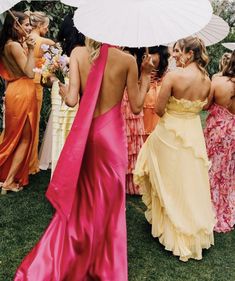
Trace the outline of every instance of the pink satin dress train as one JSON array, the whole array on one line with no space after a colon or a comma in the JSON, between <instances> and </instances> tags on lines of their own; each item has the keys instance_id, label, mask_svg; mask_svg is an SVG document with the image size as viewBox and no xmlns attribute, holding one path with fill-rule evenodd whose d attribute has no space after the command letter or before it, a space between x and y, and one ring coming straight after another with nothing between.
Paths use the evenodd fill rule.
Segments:
<instances>
[{"instance_id":1,"label":"pink satin dress train","mask_svg":"<svg viewBox=\"0 0 235 281\"><path fill-rule=\"evenodd\" d=\"M127 167L126 146L126 140L124 132L124 126L121 114L121 104L119 103L102 115L87 121L88 113L81 120L79 114L83 113L84 104L93 97L86 90L82 99L81 104L70 133L67 139L53 176L47 195L57 210L50 224L39 242L24 260L15 275L15 281L86 281L90 280L113 281L127 281L127 254L125 208L125 172ZM74 169L73 165L79 169L78 179L69 186L59 183L60 173L66 176L66 172ZM88 78L87 87L97 73L98 65L96 71L92 70ZM81 130L79 135L74 135L77 129ZM104 46L99 59L105 53ZM83 127L84 123L88 123L88 129ZM71 140L77 141L76 148ZM75 180L74 175L70 173L71 179ZM84 146L80 143L85 143L84 150L80 148ZM92 112L95 107L91 104ZM100 85L95 91L99 91ZM86 130L89 130L86 138ZM68 157L66 163L64 157ZM69 183L70 179L64 181ZM63 162L68 165L63 166ZM61 171L62 167L66 170ZM103 64L103 72L105 64ZM102 79L101 75L100 84Z\"/></svg>"}]
</instances>

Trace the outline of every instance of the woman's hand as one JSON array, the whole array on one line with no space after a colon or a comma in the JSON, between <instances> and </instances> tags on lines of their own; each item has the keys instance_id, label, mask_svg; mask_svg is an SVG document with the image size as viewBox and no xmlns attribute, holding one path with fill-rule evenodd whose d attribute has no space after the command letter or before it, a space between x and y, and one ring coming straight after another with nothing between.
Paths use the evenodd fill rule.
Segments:
<instances>
[{"instance_id":1,"label":"woman's hand","mask_svg":"<svg viewBox=\"0 0 235 281\"><path fill-rule=\"evenodd\" d=\"M59 83L59 93L64 102L66 103L66 97L68 93L69 86L64 84L60 82Z\"/></svg>"},{"instance_id":2,"label":"woman's hand","mask_svg":"<svg viewBox=\"0 0 235 281\"><path fill-rule=\"evenodd\" d=\"M29 49L33 50L35 46L36 42L32 35L30 33L27 37L25 42L26 42L28 49Z\"/></svg>"},{"instance_id":3,"label":"woman's hand","mask_svg":"<svg viewBox=\"0 0 235 281\"><path fill-rule=\"evenodd\" d=\"M150 72L152 72L154 68L154 64L153 64L151 55L145 55L143 58L143 60L141 66L141 73L144 74L148 75L152 73Z\"/></svg>"}]
</instances>

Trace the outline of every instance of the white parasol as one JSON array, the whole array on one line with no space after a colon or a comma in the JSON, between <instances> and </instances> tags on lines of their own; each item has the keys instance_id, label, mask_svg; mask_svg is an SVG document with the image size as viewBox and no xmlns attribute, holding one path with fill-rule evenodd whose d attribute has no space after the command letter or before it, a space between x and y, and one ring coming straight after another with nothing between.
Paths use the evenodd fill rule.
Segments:
<instances>
[{"instance_id":1,"label":"white parasol","mask_svg":"<svg viewBox=\"0 0 235 281\"><path fill-rule=\"evenodd\" d=\"M227 43L222 43L223 46L228 49L232 51L234 51L235 49L235 42L225 42Z\"/></svg>"},{"instance_id":2,"label":"white parasol","mask_svg":"<svg viewBox=\"0 0 235 281\"><path fill-rule=\"evenodd\" d=\"M212 14L212 8L210 2L206 0L152 0L77 0L79 8L75 11L74 19L74 23L78 30L88 37L98 41L115 45L133 47L147 47L171 42L187 36L191 35L200 30L209 22ZM66 0L66 2L74 4L76 0Z\"/></svg>"},{"instance_id":3,"label":"white parasol","mask_svg":"<svg viewBox=\"0 0 235 281\"><path fill-rule=\"evenodd\" d=\"M230 28L227 22L222 19L222 18L218 16L213 14L210 21L203 29L193 35L203 40L206 46L209 46L217 43L224 39L228 34Z\"/></svg>"},{"instance_id":4,"label":"white parasol","mask_svg":"<svg viewBox=\"0 0 235 281\"><path fill-rule=\"evenodd\" d=\"M10 9L15 5L21 1L18 0L3 0L5 1L1 1L0 4L0 13L4 13L6 11Z\"/></svg>"},{"instance_id":5,"label":"white parasol","mask_svg":"<svg viewBox=\"0 0 235 281\"><path fill-rule=\"evenodd\" d=\"M66 5L68 5L74 7L78 7L78 6L80 2L80 0L61 0L59 1ZM96 0L98 1L100 0Z\"/></svg>"}]
</instances>

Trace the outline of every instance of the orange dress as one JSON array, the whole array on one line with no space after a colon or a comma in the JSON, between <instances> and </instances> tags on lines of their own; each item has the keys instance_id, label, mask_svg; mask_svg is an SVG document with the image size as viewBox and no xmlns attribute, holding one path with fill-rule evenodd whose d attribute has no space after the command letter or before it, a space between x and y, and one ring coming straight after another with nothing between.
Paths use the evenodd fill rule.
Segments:
<instances>
[{"instance_id":1,"label":"orange dress","mask_svg":"<svg viewBox=\"0 0 235 281\"><path fill-rule=\"evenodd\" d=\"M160 90L161 85L161 81L152 80L150 86L150 88L147 94L146 95L143 110L144 115L143 117L144 123L144 127L145 133L143 139L144 137L144 141L145 141L155 128L158 122L159 118L159 117L155 112L155 107L156 99Z\"/></svg>"},{"instance_id":2,"label":"orange dress","mask_svg":"<svg viewBox=\"0 0 235 281\"><path fill-rule=\"evenodd\" d=\"M36 132L37 110L36 88L33 80L25 76L19 77L14 77L9 74L1 61L0 64L0 76L7 81L7 86L5 94L5 123L4 136L0 146L0 182L4 182L9 172L11 165L14 152L20 140L24 126L28 118L31 128L31 132L29 149L27 150L27 154L22 162L20 167L15 177L15 181L22 185L28 185L29 162Z\"/></svg>"},{"instance_id":3,"label":"orange dress","mask_svg":"<svg viewBox=\"0 0 235 281\"><path fill-rule=\"evenodd\" d=\"M43 98L43 88L40 83L41 77L40 73L35 73L35 75L34 82L36 87L37 107L37 117L36 134L31 156L30 161L29 170L29 174L34 174L40 171L39 166L38 152L39 138L39 132L40 114ZM43 39L42 37L37 37L35 46L34 51L35 63L36 67L40 68L42 64L41 47Z\"/></svg>"}]
</instances>

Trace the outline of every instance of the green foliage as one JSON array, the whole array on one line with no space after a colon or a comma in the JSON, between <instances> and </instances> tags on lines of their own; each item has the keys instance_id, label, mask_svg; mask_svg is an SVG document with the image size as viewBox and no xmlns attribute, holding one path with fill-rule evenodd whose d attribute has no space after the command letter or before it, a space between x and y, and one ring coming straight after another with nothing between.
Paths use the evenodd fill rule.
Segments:
<instances>
[{"instance_id":1,"label":"green foliage","mask_svg":"<svg viewBox=\"0 0 235 281\"><path fill-rule=\"evenodd\" d=\"M68 14L74 12L74 8L70 6L65 5L58 1L32 1L29 3L26 1L21 1L21 2L17 4L14 8L15 10L24 11L28 10L35 11L42 11L46 13L50 19L50 26L48 34L48 37L56 41L57 36L59 29L60 26L64 17Z\"/></svg>"},{"instance_id":2,"label":"green foliage","mask_svg":"<svg viewBox=\"0 0 235 281\"><path fill-rule=\"evenodd\" d=\"M223 41L211 46L207 47L207 49L210 61L207 67L207 69L211 77L214 73L215 73L219 71L219 61L222 56L225 52L231 52L231 51L224 47L223 47L221 43L226 42L235 42L235 33L231 31L229 34ZM232 28L231 30L233 30Z\"/></svg>"},{"instance_id":3,"label":"green foliage","mask_svg":"<svg viewBox=\"0 0 235 281\"><path fill-rule=\"evenodd\" d=\"M221 0L213 0L212 3L214 14L215 14L221 17L229 24L230 28L230 32L226 38L217 44L207 47L208 54L210 59L207 69L211 77L214 73L215 73L219 71L219 61L222 56L225 52L232 52L224 47L223 47L221 43L226 42L235 42L235 18L234 14L235 8L235 1Z\"/></svg>"}]
</instances>

